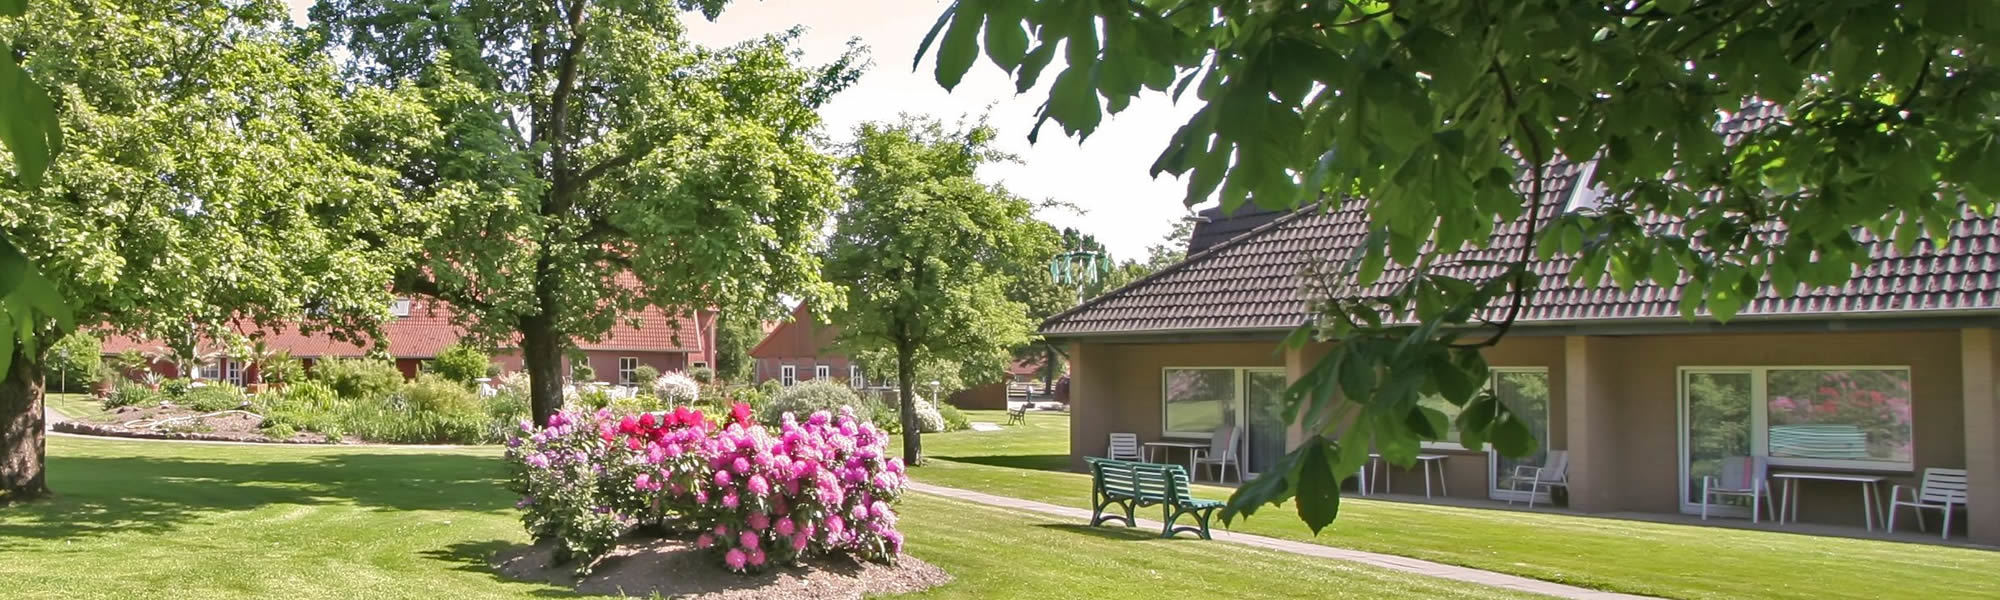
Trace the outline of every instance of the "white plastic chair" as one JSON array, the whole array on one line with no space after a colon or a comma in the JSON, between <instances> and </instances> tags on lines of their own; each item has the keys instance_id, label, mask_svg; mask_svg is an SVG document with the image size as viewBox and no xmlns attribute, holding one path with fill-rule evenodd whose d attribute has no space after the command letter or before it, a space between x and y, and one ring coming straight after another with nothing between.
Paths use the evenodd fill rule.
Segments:
<instances>
[{"instance_id":1,"label":"white plastic chair","mask_svg":"<svg viewBox=\"0 0 2000 600\"><path fill-rule=\"evenodd\" d=\"M1522 484L1529 484L1529 494L1528 507L1533 508L1537 494L1544 489L1552 490L1556 487L1567 489L1566 469L1568 456L1566 450L1550 450L1547 455L1547 466L1517 465L1510 482L1511 491L1519 492ZM1510 505L1515 501L1511 495L1508 501Z\"/></svg>"},{"instance_id":2,"label":"white plastic chair","mask_svg":"<svg viewBox=\"0 0 2000 600\"><path fill-rule=\"evenodd\" d=\"M1215 473L1214 481L1223 481L1229 467L1234 466L1239 484L1243 479L1242 465L1236 450L1235 428L1231 425L1224 425L1216 430L1211 438L1211 446L1206 450L1196 449L1193 462L1198 470L1202 466L1212 466Z\"/></svg>"},{"instance_id":3,"label":"white plastic chair","mask_svg":"<svg viewBox=\"0 0 2000 600\"><path fill-rule=\"evenodd\" d=\"M1950 530L1952 513L1955 508L1967 505L1967 470L1961 469L1926 468L1918 489L1912 489L1899 485L1892 486L1888 529L1889 533L1894 533L1897 508L1905 506L1914 509L1921 531L1926 531L1923 511L1929 509L1940 510L1943 515L1943 525L1941 529L1941 538L1948 539ZM1912 492L1908 500L1903 499L1902 492L1907 489Z\"/></svg>"},{"instance_id":4,"label":"white plastic chair","mask_svg":"<svg viewBox=\"0 0 2000 600\"><path fill-rule=\"evenodd\" d=\"M1114 460L1145 461L1141 454L1139 441L1137 435L1133 433L1110 433L1107 457Z\"/></svg>"},{"instance_id":5,"label":"white plastic chair","mask_svg":"<svg viewBox=\"0 0 2000 600\"><path fill-rule=\"evenodd\" d=\"M1702 485L1701 518L1707 521L1709 505L1712 499L1722 496L1750 497L1753 524L1759 522L1758 503L1760 499L1765 503L1764 507L1776 518L1775 500L1768 486L1768 463L1766 457L1750 456L1738 456L1722 459L1720 476L1704 476Z\"/></svg>"}]
</instances>

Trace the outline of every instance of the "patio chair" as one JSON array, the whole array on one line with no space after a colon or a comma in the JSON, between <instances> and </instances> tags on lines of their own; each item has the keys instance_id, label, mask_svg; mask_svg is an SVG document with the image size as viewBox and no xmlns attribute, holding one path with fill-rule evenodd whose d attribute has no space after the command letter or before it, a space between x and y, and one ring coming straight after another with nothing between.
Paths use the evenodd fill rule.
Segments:
<instances>
[{"instance_id":1,"label":"patio chair","mask_svg":"<svg viewBox=\"0 0 2000 600\"><path fill-rule=\"evenodd\" d=\"M1234 466L1239 484L1243 479L1242 465L1236 450L1235 426L1225 425L1218 428L1211 437L1211 447L1205 450L1196 449L1193 461L1197 468L1204 466L1212 466L1215 473L1214 481L1225 481L1224 477L1229 467Z\"/></svg>"},{"instance_id":2,"label":"patio chair","mask_svg":"<svg viewBox=\"0 0 2000 600\"><path fill-rule=\"evenodd\" d=\"M1517 465L1510 479L1510 491L1519 492L1522 484L1529 484L1529 494L1528 507L1533 508L1537 494L1545 488L1552 492L1553 488L1560 487L1567 489L1566 473L1568 458L1566 450L1550 450L1547 454L1547 462L1546 466ZM1508 504L1513 504L1514 498L1509 496Z\"/></svg>"},{"instance_id":3,"label":"patio chair","mask_svg":"<svg viewBox=\"0 0 2000 600\"><path fill-rule=\"evenodd\" d=\"M1707 521L1710 502L1720 496L1749 497L1751 506L1751 515L1753 523L1759 522L1758 503L1761 498L1766 508L1776 518L1775 500L1768 485L1768 462L1764 456L1736 456L1722 459L1720 476L1704 476L1702 485L1701 518Z\"/></svg>"},{"instance_id":4,"label":"patio chair","mask_svg":"<svg viewBox=\"0 0 2000 600\"><path fill-rule=\"evenodd\" d=\"M1963 469L1925 468L1919 488L1912 489L1899 485L1892 486L1888 528L1889 533L1894 533L1897 508L1907 506L1914 510L1921 531L1926 531L1923 510L1939 510L1943 515L1943 524L1941 528L1941 538L1948 539L1950 530L1952 513L1955 508L1967 506L1967 471ZM1906 501L1902 492L1907 489L1912 492Z\"/></svg>"},{"instance_id":5,"label":"patio chair","mask_svg":"<svg viewBox=\"0 0 2000 600\"><path fill-rule=\"evenodd\" d=\"M1133 433L1110 433L1107 457L1116 460L1123 460L1143 462L1145 458L1141 455L1140 445L1137 435Z\"/></svg>"}]
</instances>

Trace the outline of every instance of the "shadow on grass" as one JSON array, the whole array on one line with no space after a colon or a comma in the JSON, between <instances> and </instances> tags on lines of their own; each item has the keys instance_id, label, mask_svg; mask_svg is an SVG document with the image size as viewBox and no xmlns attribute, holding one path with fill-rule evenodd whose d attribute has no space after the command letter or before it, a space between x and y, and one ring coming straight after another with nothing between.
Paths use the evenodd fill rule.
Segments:
<instances>
[{"instance_id":1,"label":"shadow on grass","mask_svg":"<svg viewBox=\"0 0 2000 600\"><path fill-rule=\"evenodd\" d=\"M938 456L930 457L939 460L1008 468L1069 473L1071 457L1066 454L1036 454L1034 455L995 455L973 456Z\"/></svg>"},{"instance_id":2,"label":"shadow on grass","mask_svg":"<svg viewBox=\"0 0 2000 600\"><path fill-rule=\"evenodd\" d=\"M0 550L21 546L29 539L62 539L116 533L166 533L225 512L247 510L271 504L323 505L343 504L384 511L436 510L498 512L512 510L513 495L501 486L505 468L496 456L364 452L292 457L280 454L264 462L236 462L138 456L47 457L53 497L0 510Z\"/></svg>"},{"instance_id":3,"label":"shadow on grass","mask_svg":"<svg viewBox=\"0 0 2000 600\"><path fill-rule=\"evenodd\" d=\"M1159 540L1160 530L1141 527L1127 527L1115 522L1109 522L1104 525L1095 527L1078 523L1039 523L1034 526L1042 528L1118 541L1136 541Z\"/></svg>"}]
</instances>

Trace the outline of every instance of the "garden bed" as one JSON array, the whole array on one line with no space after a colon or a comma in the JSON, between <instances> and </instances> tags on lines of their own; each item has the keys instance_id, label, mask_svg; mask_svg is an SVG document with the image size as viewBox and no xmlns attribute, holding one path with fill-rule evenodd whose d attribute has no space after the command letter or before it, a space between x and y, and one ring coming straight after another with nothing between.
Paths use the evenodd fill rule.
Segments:
<instances>
[{"instance_id":1,"label":"garden bed","mask_svg":"<svg viewBox=\"0 0 2000 600\"><path fill-rule=\"evenodd\" d=\"M66 433L129 438L311 444L330 443L327 436L314 432L301 432L284 439L270 437L262 427L263 417L244 410L202 412L188 406L169 404L152 406L124 406L85 418L51 424L51 429Z\"/></svg>"},{"instance_id":2,"label":"garden bed","mask_svg":"<svg viewBox=\"0 0 2000 600\"><path fill-rule=\"evenodd\" d=\"M800 565L743 574L727 571L709 550L697 550L691 540L676 537L634 536L600 559L589 576L573 575L574 564L554 564L552 544L519 546L501 551L491 558L492 566L510 578L560 585L584 594L646 597L656 592L662 597L713 600L747 598L862 598L919 591L949 582L953 577L941 569L909 555L899 555L893 565L860 560L844 555L813 556Z\"/></svg>"}]
</instances>

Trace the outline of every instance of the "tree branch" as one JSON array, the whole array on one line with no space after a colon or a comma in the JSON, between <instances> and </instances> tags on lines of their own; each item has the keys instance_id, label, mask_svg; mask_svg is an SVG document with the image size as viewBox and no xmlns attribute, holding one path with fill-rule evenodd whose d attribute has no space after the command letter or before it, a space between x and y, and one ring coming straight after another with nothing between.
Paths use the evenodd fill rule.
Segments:
<instances>
[{"instance_id":1,"label":"tree branch","mask_svg":"<svg viewBox=\"0 0 2000 600\"><path fill-rule=\"evenodd\" d=\"M418 270L409 270L397 274L392 287L395 291L422 295L441 300L460 308L481 311L493 309L492 304L466 294L446 291L428 273Z\"/></svg>"},{"instance_id":2,"label":"tree branch","mask_svg":"<svg viewBox=\"0 0 2000 600\"><path fill-rule=\"evenodd\" d=\"M577 59L585 42L585 36L580 27L584 16L585 0L572 0L565 21L571 38L559 56L556 87L551 96L550 102L549 139L551 143L551 174L558 188L565 187L568 177L568 139L569 98L574 92L577 75Z\"/></svg>"},{"instance_id":3,"label":"tree branch","mask_svg":"<svg viewBox=\"0 0 2000 600\"><path fill-rule=\"evenodd\" d=\"M1547 161L1543 159L1543 147L1526 117L1520 114L1517 101L1513 93L1512 85L1497 57L1490 62L1499 81L1505 105L1516 117L1516 121L1529 148L1528 159L1533 170L1533 179L1524 241L1512 266L1514 280L1510 304L1506 315L1495 325L1496 331L1491 337L1474 344L1452 346L1478 348L1494 346L1510 332L1526 302L1526 297L1531 291L1527 285L1529 271L1527 265L1533 256L1540 220L1540 212L1545 192Z\"/></svg>"}]
</instances>

